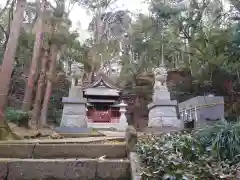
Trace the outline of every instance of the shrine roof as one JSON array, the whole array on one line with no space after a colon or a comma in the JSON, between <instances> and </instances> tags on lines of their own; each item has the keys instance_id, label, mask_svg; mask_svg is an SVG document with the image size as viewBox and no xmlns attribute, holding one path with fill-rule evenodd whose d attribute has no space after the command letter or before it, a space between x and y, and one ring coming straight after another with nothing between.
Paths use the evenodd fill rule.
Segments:
<instances>
[{"instance_id":1,"label":"shrine roof","mask_svg":"<svg viewBox=\"0 0 240 180\"><path fill-rule=\"evenodd\" d=\"M97 88L101 88L100 92L103 89L110 89L115 90L119 92L121 91L121 89L112 84L109 79L105 76L103 75L101 75L95 78L97 79L93 82L83 87L83 91L85 91L87 89L92 88L96 89Z\"/></svg>"},{"instance_id":2,"label":"shrine roof","mask_svg":"<svg viewBox=\"0 0 240 180\"><path fill-rule=\"evenodd\" d=\"M99 75L96 80L92 83L83 87L83 89L84 95L89 96L120 96L121 89L120 89L111 83L110 82L107 78L108 77L104 77L104 75Z\"/></svg>"},{"instance_id":3,"label":"shrine roof","mask_svg":"<svg viewBox=\"0 0 240 180\"><path fill-rule=\"evenodd\" d=\"M102 96L119 96L119 92L121 92L115 89L106 88L102 87L96 87L94 88L88 88L82 91L86 92L85 93L85 95L89 95Z\"/></svg>"}]
</instances>

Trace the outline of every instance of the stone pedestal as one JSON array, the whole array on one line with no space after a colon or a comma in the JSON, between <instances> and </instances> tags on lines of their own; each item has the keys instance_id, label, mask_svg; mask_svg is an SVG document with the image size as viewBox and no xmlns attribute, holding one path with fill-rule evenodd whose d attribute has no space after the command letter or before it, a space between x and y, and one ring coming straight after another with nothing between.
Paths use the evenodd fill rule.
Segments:
<instances>
[{"instance_id":1,"label":"stone pedestal","mask_svg":"<svg viewBox=\"0 0 240 180\"><path fill-rule=\"evenodd\" d=\"M155 72L155 78L154 91L152 99L152 104L151 102L148 106L149 112L149 116L148 127L153 128L163 128L165 127L176 128L178 129L183 127L183 122L178 118L177 105L177 101L172 101L170 97L170 93L168 90L166 83L167 75L167 71L163 64L162 66L156 69Z\"/></svg>"},{"instance_id":2,"label":"stone pedestal","mask_svg":"<svg viewBox=\"0 0 240 180\"><path fill-rule=\"evenodd\" d=\"M159 100L155 101L148 105L149 112L149 116L148 127L170 127L181 128L182 126L182 122L179 118L178 120L177 111L177 101L173 101L166 99L161 99L163 100Z\"/></svg>"},{"instance_id":3,"label":"stone pedestal","mask_svg":"<svg viewBox=\"0 0 240 180\"><path fill-rule=\"evenodd\" d=\"M178 118L177 105L177 101L172 101L170 97L170 92L169 92L166 84L167 76L167 70L164 65L163 59L162 58L162 63L160 67L155 69L154 73L155 77L154 87L154 91L152 99L152 104L151 102L148 106L149 111L148 118L148 127L152 128L156 127L160 128L165 127L182 128L183 124L181 120L179 119Z\"/></svg>"},{"instance_id":4,"label":"stone pedestal","mask_svg":"<svg viewBox=\"0 0 240 180\"><path fill-rule=\"evenodd\" d=\"M73 128L80 127L87 127L86 116L86 99L83 98L81 87L76 86L72 86L69 92L69 97L63 97L62 101L64 105L62 118L60 126L63 127L75 127Z\"/></svg>"},{"instance_id":5,"label":"stone pedestal","mask_svg":"<svg viewBox=\"0 0 240 180\"><path fill-rule=\"evenodd\" d=\"M86 101L85 99L73 98L68 98L64 97L63 100L64 106L62 118L60 126L63 127L87 127L86 116Z\"/></svg>"}]
</instances>

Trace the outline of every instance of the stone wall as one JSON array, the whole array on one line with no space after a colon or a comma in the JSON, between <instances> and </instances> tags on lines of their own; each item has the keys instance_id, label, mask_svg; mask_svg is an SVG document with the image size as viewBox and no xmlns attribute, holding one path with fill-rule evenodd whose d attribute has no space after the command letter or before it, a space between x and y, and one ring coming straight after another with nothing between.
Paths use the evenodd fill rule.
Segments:
<instances>
[{"instance_id":1,"label":"stone wall","mask_svg":"<svg viewBox=\"0 0 240 180\"><path fill-rule=\"evenodd\" d=\"M178 104L180 113L184 113L185 110L187 110L187 113L191 113L193 118L196 119L196 126L203 126L207 124L211 124L216 122L216 120L223 118L224 118L224 98L220 96L198 96Z\"/></svg>"}]
</instances>

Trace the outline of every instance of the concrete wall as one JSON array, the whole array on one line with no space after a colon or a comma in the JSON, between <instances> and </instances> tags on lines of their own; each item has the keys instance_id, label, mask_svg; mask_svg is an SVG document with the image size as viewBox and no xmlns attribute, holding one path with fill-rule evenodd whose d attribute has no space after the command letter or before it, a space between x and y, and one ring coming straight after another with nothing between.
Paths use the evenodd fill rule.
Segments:
<instances>
[{"instance_id":1,"label":"concrete wall","mask_svg":"<svg viewBox=\"0 0 240 180\"><path fill-rule=\"evenodd\" d=\"M197 96L181 103L179 103L179 108L180 112L184 112L184 110L187 110L188 113L192 113L192 116L195 120L196 118L194 117L197 117L197 120L195 124L197 126L205 126L206 124L210 124L215 123L217 119L220 119L224 117L224 98L220 96L208 97L210 96ZM195 114L195 107L197 108Z\"/></svg>"}]
</instances>

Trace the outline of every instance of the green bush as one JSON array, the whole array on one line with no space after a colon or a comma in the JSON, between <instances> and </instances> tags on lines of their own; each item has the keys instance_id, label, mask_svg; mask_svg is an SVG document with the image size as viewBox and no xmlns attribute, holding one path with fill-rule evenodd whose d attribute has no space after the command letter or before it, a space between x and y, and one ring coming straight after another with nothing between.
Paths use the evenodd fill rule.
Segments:
<instances>
[{"instance_id":1,"label":"green bush","mask_svg":"<svg viewBox=\"0 0 240 180\"><path fill-rule=\"evenodd\" d=\"M13 108L7 108L5 112L5 116L7 120L14 123L20 125L18 126L28 127L29 115L29 114L20 110L17 110Z\"/></svg>"},{"instance_id":2,"label":"green bush","mask_svg":"<svg viewBox=\"0 0 240 180\"><path fill-rule=\"evenodd\" d=\"M230 123L224 120L220 122L215 124L216 125L206 127L203 129L197 131L194 135L200 142L203 146L204 148L211 149L212 154L217 156L220 160L224 160L227 159L232 161L237 159L236 158L240 153L240 123Z\"/></svg>"},{"instance_id":3,"label":"green bush","mask_svg":"<svg viewBox=\"0 0 240 180\"><path fill-rule=\"evenodd\" d=\"M176 180L185 179L207 180L214 179L234 178L237 164L227 161L220 161L205 150L204 146L202 146L201 142L194 138L193 134L185 132L183 133L178 132L180 133L175 133L156 136L150 136L140 139L137 145L137 149L142 162L142 179L145 180L174 179Z\"/></svg>"}]
</instances>

